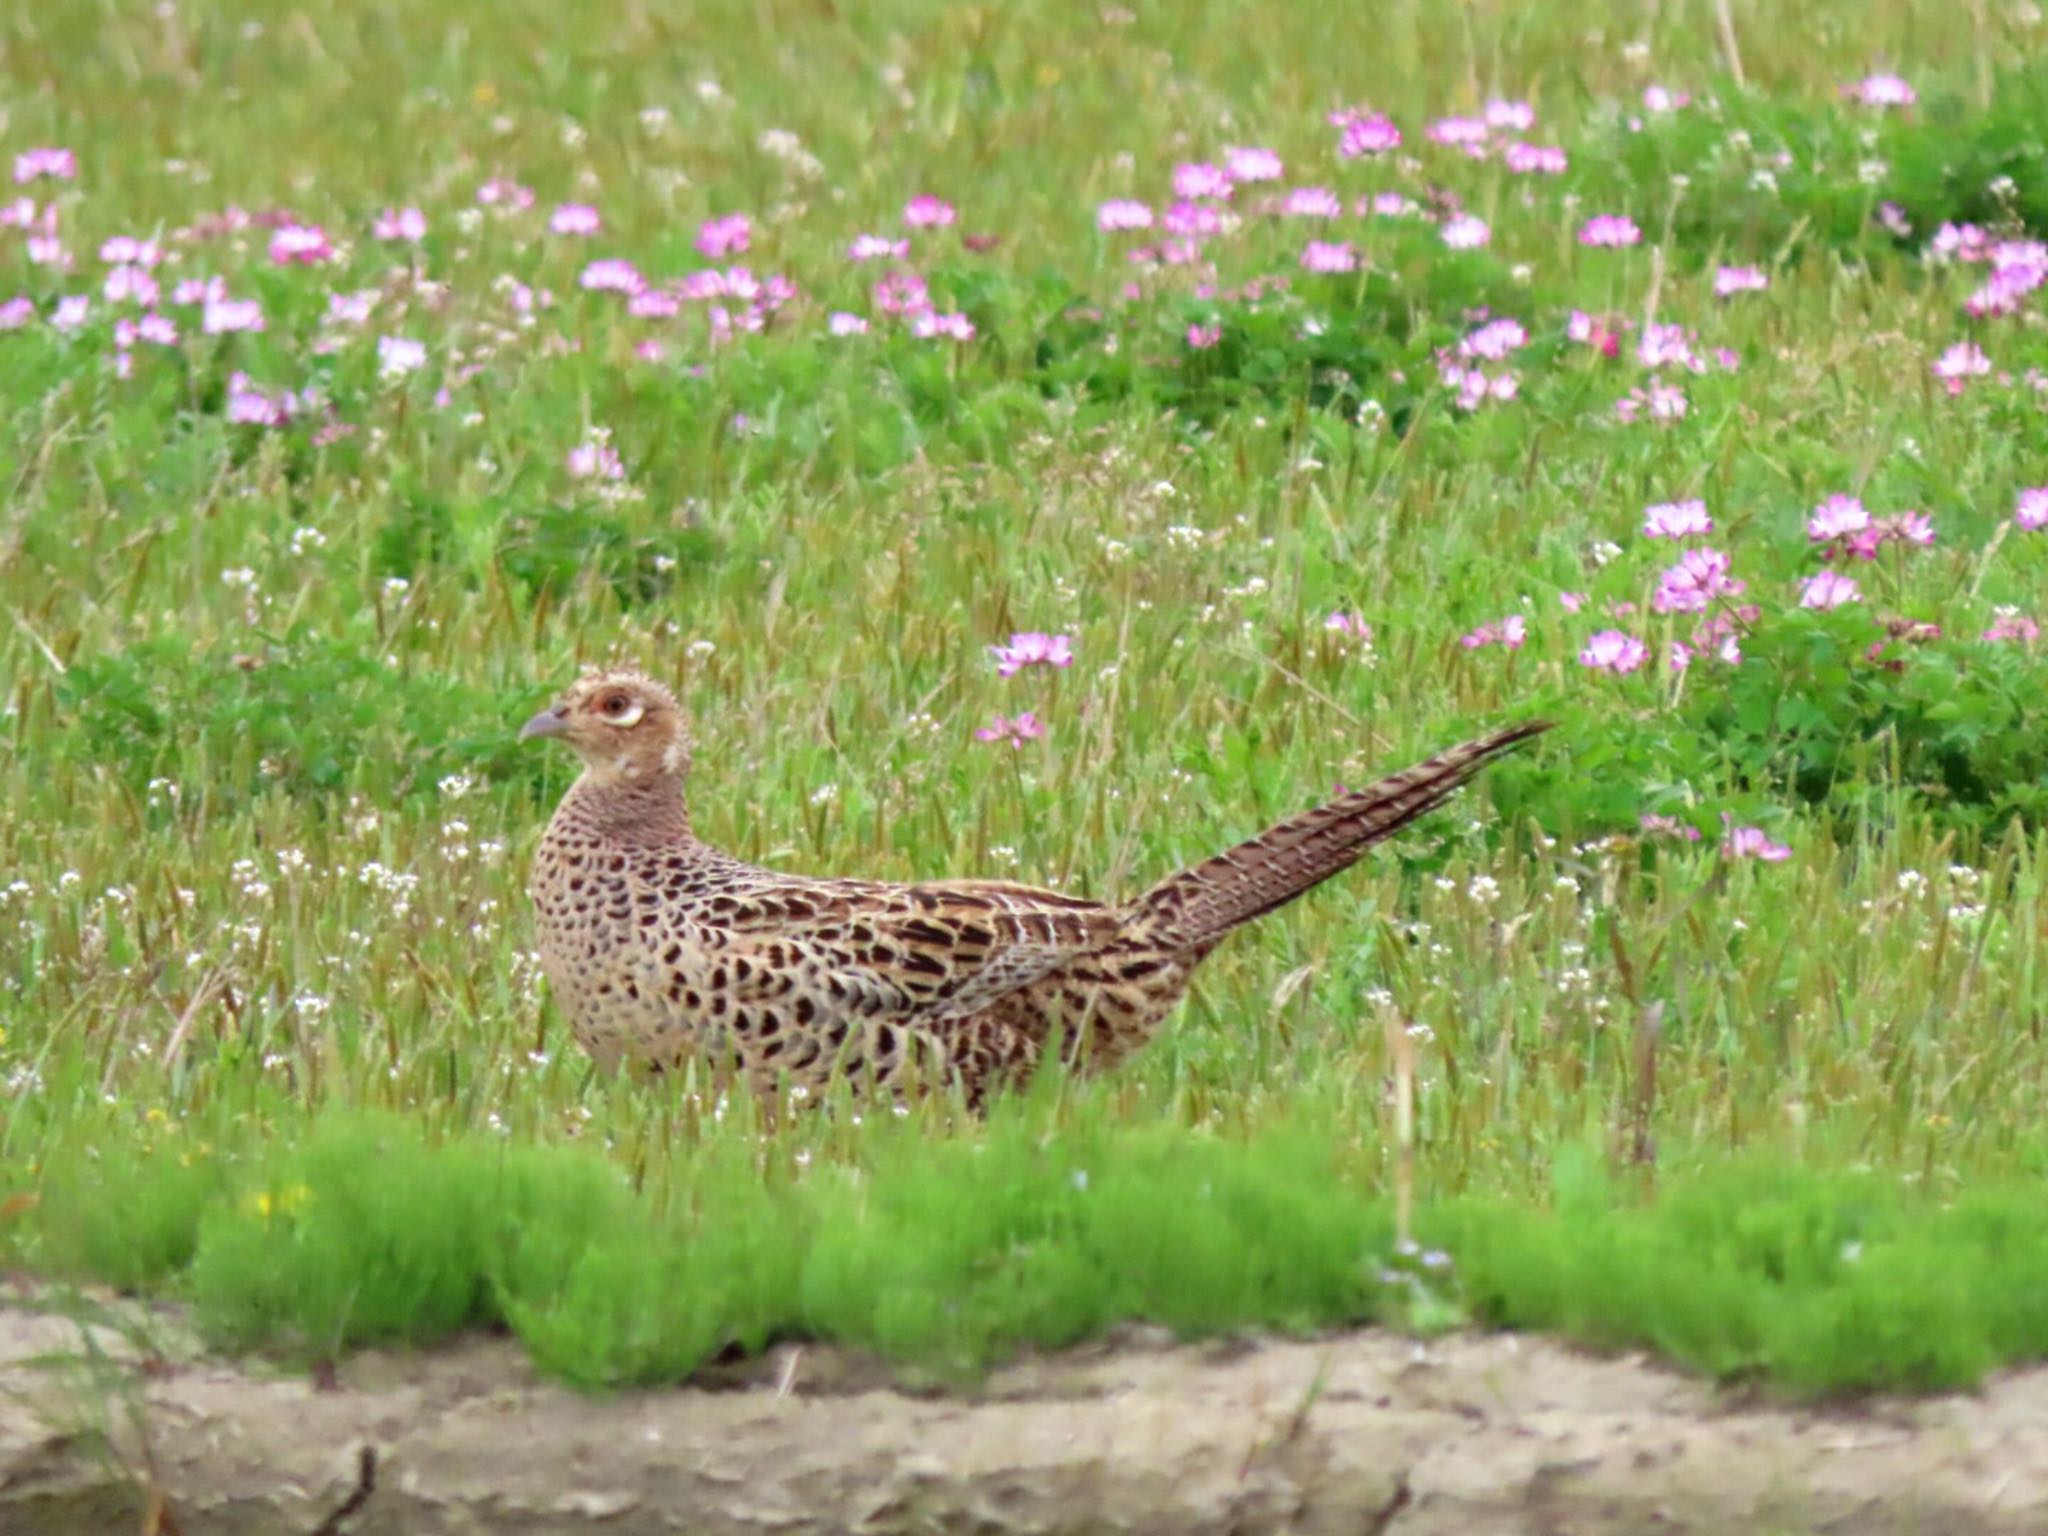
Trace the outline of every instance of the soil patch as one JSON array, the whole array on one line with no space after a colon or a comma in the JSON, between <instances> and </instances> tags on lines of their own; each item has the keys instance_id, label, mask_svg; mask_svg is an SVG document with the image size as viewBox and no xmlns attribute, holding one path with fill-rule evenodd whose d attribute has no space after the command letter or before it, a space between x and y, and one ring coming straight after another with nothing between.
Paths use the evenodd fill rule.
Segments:
<instances>
[{"instance_id":1,"label":"soil patch","mask_svg":"<svg viewBox=\"0 0 2048 1536\"><path fill-rule=\"evenodd\" d=\"M539 1379L512 1342L480 1338L424 1353L364 1352L325 1380L203 1354L174 1310L97 1299L120 1324L88 1327L50 1310L52 1295L0 1285L0 1532L68 1536L149 1529L186 1536L473 1536L477 1533L910 1533L1328 1533L1332 1536L1505 1536L1509 1533L2037 1533L2048 1529L2048 1368L2004 1373L1978 1394L1802 1411L1738 1398L1639 1358L1598 1359L1536 1337L1464 1335L1423 1344L1373 1329L1315 1339L1182 1347L1137 1329L1097 1347L1011 1365L968 1394L913 1390L839 1351L791 1346L691 1387L590 1398Z\"/></svg>"}]
</instances>

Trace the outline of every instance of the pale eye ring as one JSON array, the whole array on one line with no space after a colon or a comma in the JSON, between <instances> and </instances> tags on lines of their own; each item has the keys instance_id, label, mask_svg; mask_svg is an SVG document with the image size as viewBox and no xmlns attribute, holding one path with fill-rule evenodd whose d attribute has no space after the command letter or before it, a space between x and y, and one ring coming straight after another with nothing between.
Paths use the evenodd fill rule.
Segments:
<instances>
[{"instance_id":1,"label":"pale eye ring","mask_svg":"<svg viewBox=\"0 0 2048 1536\"><path fill-rule=\"evenodd\" d=\"M600 712L606 723L619 728L627 728L638 722L644 714L644 706L625 692L612 693L600 701Z\"/></svg>"}]
</instances>

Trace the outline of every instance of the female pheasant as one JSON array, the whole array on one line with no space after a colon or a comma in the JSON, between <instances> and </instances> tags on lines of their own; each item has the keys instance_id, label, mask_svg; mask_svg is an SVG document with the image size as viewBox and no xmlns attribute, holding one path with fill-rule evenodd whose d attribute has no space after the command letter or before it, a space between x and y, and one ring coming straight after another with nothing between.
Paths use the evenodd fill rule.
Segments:
<instances>
[{"instance_id":1,"label":"female pheasant","mask_svg":"<svg viewBox=\"0 0 2048 1536\"><path fill-rule=\"evenodd\" d=\"M543 968L581 1046L607 1069L622 1061L659 1071L700 1056L766 1086L781 1081L816 1091L834 1078L888 1091L951 1080L977 1105L994 1086L1026 1076L1056 1040L1085 1068L1111 1067L1150 1039L1186 990L1192 970L1226 934L1355 863L1370 846L1440 805L1487 761L1550 727L1535 720L1509 727L1290 819L1115 906L997 880L894 884L797 876L752 866L695 838L683 793L692 747L686 715L667 688L633 670L589 673L523 727L521 738L561 737L585 766L551 819L530 874Z\"/></svg>"}]
</instances>

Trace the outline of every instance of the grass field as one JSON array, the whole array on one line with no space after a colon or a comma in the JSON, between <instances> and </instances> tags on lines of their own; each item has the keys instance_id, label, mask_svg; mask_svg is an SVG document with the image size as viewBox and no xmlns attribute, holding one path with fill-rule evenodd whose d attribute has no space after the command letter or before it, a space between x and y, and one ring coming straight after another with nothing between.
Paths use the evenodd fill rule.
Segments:
<instances>
[{"instance_id":1,"label":"grass field","mask_svg":"<svg viewBox=\"0 0 2048 1536\"><path fill-rule=\"evenodd\" d=\"M0 205L0 1249L24 1264L190 1293L227 1337L310 1346L504 1320L577 1380L673 1378L725 1343L812 1331L954 1366L1140 1314L1193 1331L1381 1316L1542 1324L1808 1388L1945 1384L2048 1345L2021 1292L2042 1273L2048 814L2048 345L2037 288L2048 275L2048 23L2024 4L1378 4L1334 24L1319 6L869 5L398 0L336 6L100 3L14 7L0 22L11 205ZM1158 1046L1106 1081L1049 1084L982 1127L945 1105L759 1122L690 1089L596 1079L543 995L522 890L524 862L570 767L513 734L580 664L617 657L673 680L697 717L696 826L707 839L778 868L896 878L986 872L1112 896L1486 725L1548 713L1562 728L1378 858L1230 942ZM1414 1060L1416 1232L1448 1266L1394 1248L1394 1055ZM990 650L1021 631L1071 636L1073 663L999 675Z\"/></svg>"}]
</instances>

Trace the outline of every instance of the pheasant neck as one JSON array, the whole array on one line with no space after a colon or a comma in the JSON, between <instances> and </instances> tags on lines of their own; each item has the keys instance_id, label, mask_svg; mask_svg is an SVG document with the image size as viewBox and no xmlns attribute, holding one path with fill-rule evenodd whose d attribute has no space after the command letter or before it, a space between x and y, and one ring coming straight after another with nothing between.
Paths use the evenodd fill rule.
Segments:
<instances>
[{"instance_id":1,"label":"pheasant neck","mask_svg":"<svg viewBox=\"0 0 2048 1536\"><path fill-rule=\"evenodd\" d=\"M588 772L571 788L567 799L593 829L612 841L638 846L656 846L691 841L693 836L681 775L661 774L645 779L628 779L607 775L601 779Z\"/></svg>"}]
</instances>

